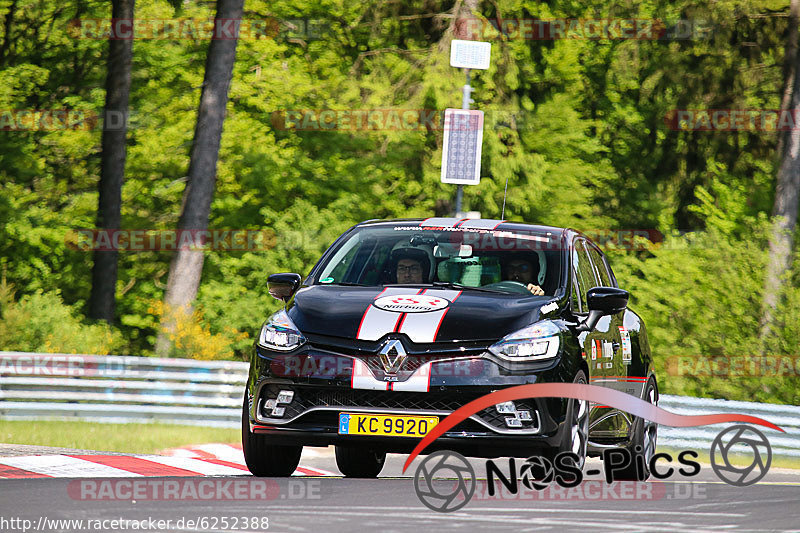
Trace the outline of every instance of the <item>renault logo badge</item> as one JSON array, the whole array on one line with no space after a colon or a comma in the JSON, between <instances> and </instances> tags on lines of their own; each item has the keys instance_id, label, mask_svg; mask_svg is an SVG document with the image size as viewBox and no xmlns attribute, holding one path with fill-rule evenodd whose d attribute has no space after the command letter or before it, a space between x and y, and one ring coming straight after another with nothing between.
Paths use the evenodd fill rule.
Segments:
<instances>
[{"instance_id":1,"label":"renault logo badge","mask_svg":"<svg viewBox=\"0 0 800 533\"><path fill-rule=\"evenodd\" d=\"M384 370L386 374L396 374L402 366L407 358L406 352L401 342L396 339L390 339L384 344L379 353L380 359Z\"/></svg>"}]
</instances>

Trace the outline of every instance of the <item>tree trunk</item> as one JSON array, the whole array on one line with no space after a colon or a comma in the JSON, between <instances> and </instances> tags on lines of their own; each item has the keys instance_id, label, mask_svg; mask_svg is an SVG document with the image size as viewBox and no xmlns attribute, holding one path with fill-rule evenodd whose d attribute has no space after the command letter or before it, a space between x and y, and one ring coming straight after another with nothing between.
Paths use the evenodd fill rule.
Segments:
<instances>
[{"instance_id":1,"label":"tree trunk","mask_svg":"<svg viewBox=\"0 0 800 533\"><path fill-rule=\"evenodd\" d=\"M235 38L214 38L209 47L195 133L191 151L187 183L184 193L183 209L178 225L178 230L207 230L215 186L217 161L238 38L238 30L243 11L244 0L217 0L215 20L215 37L224 33L226 19L232 19L237 22L233 29ZM175 327L171 317L175 313L188 314L195 299L200 281L204 259L203 251L179 250L175 252L171 263L164 303L164 319L161 326L166 330L159 333L156 348L158 354L164 356L169 354L171 343L166 333Z\"/></svg>"},{"instance_id":2,"label":"tree trunk","mask_svg":"<svg viewBox=\"0 0 800 533\"><path fill-rule=\"evenodd\" d=\"M791 266L793 246L793 238L798 216L798 201L800 197L800 129L796 126L787 131L779 133L779 148L778 153L780 160L773 212L774 219L769 246L769 257L765 282L760 337L762 352L766 349L766 343L772 335L775 324L775 311L778 305L786 275ZM800 84L796 81L798 69L797 38L797 18L800 11L800 0L791 0L790 32L786 50L786 56L792 55L793 62L785 71L784 100L788 91L790 95L788 111L797 120L800 115Z\"/></svg>"},{"instance_id":3,"label":"tree trunk","mask_svg":"<svg viewBox=\"0 0 800 533\"><path fill-rule=\"evenodd\" d=\"M4 33L2 43L0 43L0 65L12 62L6 60L6 54L9 49L12 38L11 33L13 22L17 7L17 0L12 0L5 17L4 26Z\"/></svg>"},{"instance_id":4,"label":"tree trunk","mask_svg":"<svg viewBox=\"0 0 800 533\"><path fill-rule=\"evenodd\" d=\"M788 110L791 104L791 99L794 87L794 83L796 71L795 66L798 44L798 27L800 20L800 0L791 0L787 32L787 42L783 65L783 74L784 82L780 110ZM783 156L783 152L788 143L790 131L778 131L778 147L777 151L779 158Z\"/></svg>"},{"instance_id":5,"label":"tree trunk","mask_svg":"<svg viewBox=\"0 0 800 533\"><path fill-rule=\"evenodd\" d=\"M107 68L105 112L103 118L102 146L97 223L98 230L119 230L121 217L121 191L124 178L126 151L127 117L131 82L132 39L111 39L109 41L109 52ZM94 252L92 275L92 286L89 304L89 316L94 319L100 319L110 323L115 319L115 293L117 278L118 254L116 250ZM112 0L112 19L133 19L135 0Z\"/></svg>"}]
</instances>

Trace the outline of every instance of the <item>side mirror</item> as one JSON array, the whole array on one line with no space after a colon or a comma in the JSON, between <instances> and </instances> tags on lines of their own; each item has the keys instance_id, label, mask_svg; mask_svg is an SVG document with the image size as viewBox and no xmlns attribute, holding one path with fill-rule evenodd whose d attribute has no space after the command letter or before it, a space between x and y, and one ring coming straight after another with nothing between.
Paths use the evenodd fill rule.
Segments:
<instances>
[{"instance_id":1,"label":"side mirror","mask_svg":"<svg viewBox=\"0 0 800 533\"><path fill-rule=\"evenodd\" d=\"M589 310L589 314L586 320L578 326L578 331L591 331L596 327L597 323L602 316L616 314L625 310L628 304L629 294L627 291L618 288L608 287L596 287L587 291L587 302Z\"/></svg>"},{"instance_id":2,"label":"side mirror","mask_svg":"<svg viewBox=\"0 0 800 533\"><path fill-rule=\"evenodd\" d=\"M299 274L293 273L279 273L268 276L268 288L270 295L279 300L286 302L297 290L300 286L302 278Z\"/></svg>"},{"instance_id":3,"label":"side mirror","mask_svg":"<svg viewBox=\"0 0 800 533\"><path fill-rule=\"evenodd\" d=\"M605 315L612 314L616 314L622 311L627 307L629 296L628 292L619 288L605 287L596 287L587 291L587 301L590 312L595 310L601 312Z\"/></svg>"}]
</instances>

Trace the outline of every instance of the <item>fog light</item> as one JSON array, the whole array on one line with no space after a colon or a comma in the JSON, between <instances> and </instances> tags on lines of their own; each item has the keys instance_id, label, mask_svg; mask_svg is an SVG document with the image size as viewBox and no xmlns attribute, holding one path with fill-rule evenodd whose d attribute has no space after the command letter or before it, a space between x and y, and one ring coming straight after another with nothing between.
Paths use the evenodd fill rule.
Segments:
<instances>
[{"instance_id":1,"label":"fog light","mask_svg":"<svg viewBox=\"0 0 800 533\"><path fill-rule=\"evenodd\" d=\"M517 411L515 405L513 401L509 401L502 403L498 404L495 406L498 413L503 414L513 414Z\"/></svg>"},{"instance_id":2,"label":"fog light","mask_svg":"<svg viewBox=\"0 0 800 533\"><path fill-rule=\"evenodd\" d=\"M518 418L522 421L532 421L532 417L531 416L530 411L524 410L522 410L517 412L517 414Z\"/></svg>"},{"instance_id":3,"label":"fog light","mask_svg":"<svg viewBox=\"0 0 800 533\"><path fill-rule=\"evenodd\" d=\"M290 390L281 390L277 397L277 404L287 404L292 402L293 398L294 392Z\"/></svg>"},{"instance_id":4,"label":"fog light","mask_svg":"<svg viewBox=\"0 0 800 533\"><path fill-rule=\"evenodd\" d=\"M276 398L270 398L265 400L263 411L265 416L274 417L283 417L285 413L286 409L282 404L290 404L294 398L294 391L290 390L280 390L278 393Z\"/></svg>"},{"instance_id":5,"label":"fog light","mask_svg":"<svg viewBox=\"0 0 800 533\"><path fill-rule=\"evenodd\" d=\"M505 422L508 427L517 428L522 427L522 422L519 418L513 417L505 417Z\"/></svg>"}]
</instances>

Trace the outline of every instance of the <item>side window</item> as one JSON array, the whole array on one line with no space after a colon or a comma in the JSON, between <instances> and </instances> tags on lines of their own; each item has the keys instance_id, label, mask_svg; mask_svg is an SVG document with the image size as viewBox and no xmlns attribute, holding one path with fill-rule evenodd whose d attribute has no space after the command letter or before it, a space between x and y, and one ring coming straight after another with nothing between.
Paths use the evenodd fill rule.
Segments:
<instances>
[{"instance_id":1,"label":"side window","mask_svg":"<svg viewBox=\"0 0 800 533\"><path fill-rule=\"evenodd\" d=\"M571 305L573 312L578 313L582 312L582 309L580 299L578 295L580 290L578 286L578 280L575 267L573 267L573 271L572 276L573 281L571 285ZM573 258L577 257L573 251Z\"/></svg>"},{"instance_id":2,"label":"side window","mask_svg":"<svg viewBox=\"0 0 800 533\"><path fill-rule=\"evenodd\" d=\"M595 248L591 246L587 246L588 250L595 272L599 279L601 286L609 287L613 286L602 254Z\"/></svg>"},{"instance_id":3,"label":"side window","mask_svg":"<svg viewBox=\"0 0 800 533\"><path fill-rule=\"evenodd\" d=\"M576 240L574 246L572 258L572 266L574 273L574 277L578 283L578 295L581 311L584 312L588 309L586 295L588 290L599 285L599 283L592 266L582 240Z\"/></svg>"},{"instance_id":4,"label":"side window","mask_svg":"<svg viewBox=\"0 0 800 533\"><path fill-rule=\"evenodd\" d=\"M579 299L581 304L581 309L585 312L588 308L586 295L588 290L599 285L599 280L596 276L588 254L585 248L582 240L576 240L573 253L573 268L576 273L576 278L578 282Z\"/></svg>"}]
</instances>

